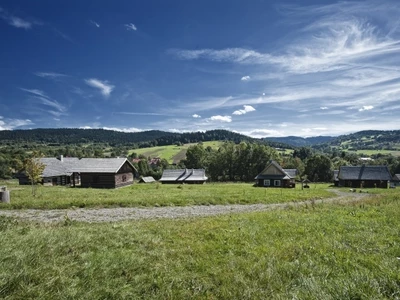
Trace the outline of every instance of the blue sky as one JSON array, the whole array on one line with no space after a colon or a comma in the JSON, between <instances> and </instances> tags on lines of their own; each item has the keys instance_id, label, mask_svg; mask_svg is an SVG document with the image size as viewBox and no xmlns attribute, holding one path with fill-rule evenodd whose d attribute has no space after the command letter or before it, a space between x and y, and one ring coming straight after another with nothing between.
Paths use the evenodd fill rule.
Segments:
<instances>
[{"instance_id":1,"label":"blue sky","mask_svg":"<svg viewBox=\"0 0 400 300\"><path fill-rule=\"evenodd\" d=\"M131 132L154 129L177 132L207 130L220 128L238 132L255 137L336 135L370 129L388 130L400 128L400 6L397 1L353 1L343 2L321 1L272 1L152 1L31 1L7 0L0 3L0 31L1 35L0 60L0 130L36 128L104 128Z\"/></svg>"}]
</instances>

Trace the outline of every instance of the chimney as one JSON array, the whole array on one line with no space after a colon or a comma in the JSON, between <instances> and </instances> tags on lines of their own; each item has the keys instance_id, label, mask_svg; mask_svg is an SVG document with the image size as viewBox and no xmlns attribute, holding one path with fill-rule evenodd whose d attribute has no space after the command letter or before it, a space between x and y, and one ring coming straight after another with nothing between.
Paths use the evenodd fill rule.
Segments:
<instances>
[{"instance_id":1,"label":"chimney","mask_svg":"<svg viewBox=\"0 0 400 300\"><path fill-rule=\"evenodd\" d=\"M63 155L60 155L59 159L62 163L63 161Z\"/></svg>"}]
</instances>

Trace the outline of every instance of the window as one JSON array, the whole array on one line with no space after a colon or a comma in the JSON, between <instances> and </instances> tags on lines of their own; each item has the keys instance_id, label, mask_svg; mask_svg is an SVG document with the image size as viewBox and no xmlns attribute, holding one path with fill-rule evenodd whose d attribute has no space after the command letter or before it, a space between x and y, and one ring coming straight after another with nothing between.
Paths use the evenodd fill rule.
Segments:
<instances>
[{"instance_id":1,"label":"window","mask_svg":"<svg viewBox=\"0 0 400 300\"><path fill-rule=\"evenodd\" d=\"M266 179L264 181L264 186L270 186L270 180Z\"/></svg>"},{"instance_id":2,"label":"window","mask_svg":"<svg viewBox=\"0 0 400 300\"><path fill-rule=\"evenodd\" d=\"M127 176L126 175L122 175L122 182L126 182L127 180Z\"/></svg>"},{"instance_id":3,"label":"window","mask_svg":"<svg viewBox=\"0 0 400 300\"><path fill-rule=\"evenodd\" d=\"M275 180L274 182L274 186L281 186L281 181L279 180Z\"/></svg>"}]
</instances>

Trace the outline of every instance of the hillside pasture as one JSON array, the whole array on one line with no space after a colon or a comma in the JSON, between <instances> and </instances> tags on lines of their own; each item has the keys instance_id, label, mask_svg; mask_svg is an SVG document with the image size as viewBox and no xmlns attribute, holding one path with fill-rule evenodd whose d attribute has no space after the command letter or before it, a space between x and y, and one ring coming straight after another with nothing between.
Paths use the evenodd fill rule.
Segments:
<instances>
[{"instance_id":1,"label":"hillside pasture","mask_svg":"<svg viewBox=\"0 0 400 300\"><path fill-rule=\"evenodd\" d=\"M67 219L61 224L45 224L25 222L1 217L0 222L2 253L0 260L0 285L1 297L7 299L233 299L400 299L400 257L399 246L400 210L398 194L386 190L376 197L349 204L320 204L313 207L295 207L285 210L188 219L163 219L91 224L71 222Z\"/></svg>"},{"instance_id":2,"label":"hillside pasture","mask_svg":"<svg viewBox=\"0 0 400 300\"><path fill-rule=\"evenodd\" d=\"M129 150L129 155L133 153L137 153L139 155L143 155L147 157L153 157L151 158L158 157L167 160L170 164L174 163L178 163L180 160L185 159L187 150L190 146L198 144L196 143L190 143L179 146L175 145L161 146L152 147L135 149ZM223 142L219 141L207 141L209 142L203 142L204 149L209 146L214 149L218 149Z\"/></svg>"},{"instance_id":3,"label":"hillside pasture","mask_svg":"<svg viewBox=\"0 0 400 300\"><path fill-rule=\"evenodd\" d=\"M0 185L6 185L10 191L11 204L0 203L0 209L58 209L92 207L142 207L175 206L206 205L226 204L283 203L326 198L336 195L328 190L328 184L312 184L311 188L302 190L299 185L294 189L253 187L251 183L209 183L202 185L162 184L158 183L152 184L137 184L117 189L99 189L58 186L39 186L35 197L31 195L31 186L18 186L15 180L0 183Z\"/></svg>"},{"instance_id":4,"label":"hillside pasture","mask_svg":"<svg viewBox=\"0 0 400 300\"><path fill-rule=\"evenodd\" d=\"M352 150L347 150L346 152L358 154L358 155L370 157L370 156L375 155L381 154L382 155L390 155L398 157L400 156L400 150L373 150L365 149L361 149L356 151Z\"/></svg>"}]
</instances>

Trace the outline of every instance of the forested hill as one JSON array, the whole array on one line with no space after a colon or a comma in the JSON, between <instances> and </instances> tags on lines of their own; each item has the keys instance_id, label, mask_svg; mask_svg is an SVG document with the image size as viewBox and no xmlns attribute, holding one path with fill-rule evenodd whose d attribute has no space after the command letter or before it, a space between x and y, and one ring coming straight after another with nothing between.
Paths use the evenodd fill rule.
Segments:
<instances>
[{"instance_id":1,"label":"forested hill","mask_svg":"<svg viewBox=\"0 0 400 300\"><path fill-rule=\"evenodd\" d=\"M288 136L286 137L272 137L264 138L264 140L282 143L297 147L303 147L312 146L318 144L326 143L335 140L335 137L329 136L325 136L309 137L305 138L296 136Z\"/></svg>"},{"instance_id":2,"label":"forested hill","mask_svg":"<svg viewBox=\"0 0 400 300\"><path fill-rule=\"evenodd\" d=\"M37 143L49 145L64 145L73 144L77 145L91 143L105 143L113 146L130 145L137 147L147 147L169 145L179 143L193 143L205 141L224 140L237 142L246 141L258 141L248 136L225 130L212 130L204 132L176 133L167 132L154 130L141 132L128 133L110 130L98 129L76 129L66 128L64 129L38 129L24 130L0 131L0 144L31 143ZM273 142L262 142L273 147L288 147L281 143Z\"/></svg>"}]
</instances>

